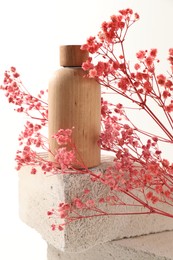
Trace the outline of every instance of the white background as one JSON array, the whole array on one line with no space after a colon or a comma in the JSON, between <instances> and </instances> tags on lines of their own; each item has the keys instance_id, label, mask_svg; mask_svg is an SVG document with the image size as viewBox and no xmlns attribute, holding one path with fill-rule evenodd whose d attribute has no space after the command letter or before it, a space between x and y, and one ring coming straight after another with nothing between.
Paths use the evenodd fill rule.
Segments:
<instances>
[{"instance_id":1,"label":"white background","mask_svg":"<svg viewBox=\"0 0 173 260\"><path fill-rule=\"evenodd\" d=\"M51 72L59 67L58 56L58 46L61 44L80 44L85 43L86 38L97 33L100 28L101 22L109 19L110 15L116 14L118 10L129 7L140 14L140 21L134 25L129 34L127 46L127 52L129 55L129 59L133 59L136 51L155 47L159 49L161 59L167 59L167 50L173 46L172 26L173 24L173 0L86 0L88 1L76 0L0 0L0 74L1 80L5 70L11 66L15 66L20 74L26 87L31 91L36 92L42 89L46 89L48 80ZM0 259L5 260L15 259L22 260L46 260L46 244L36 232L21 222L18 216L18 176L14 169L15 165L14 160L15 152L17 148L17 138L23 124L22 117L14 112L12 107L8 104L2 93L0 93L0 242ZM166 68L163 65L162 70Z\"/></svg>"}]
</instances>

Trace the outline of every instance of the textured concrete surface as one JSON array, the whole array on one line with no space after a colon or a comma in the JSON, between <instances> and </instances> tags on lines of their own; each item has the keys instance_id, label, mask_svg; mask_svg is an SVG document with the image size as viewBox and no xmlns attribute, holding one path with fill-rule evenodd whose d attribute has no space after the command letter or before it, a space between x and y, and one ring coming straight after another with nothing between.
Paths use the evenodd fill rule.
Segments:
<instances>
[{"instance_id":1,"label":"textured concrete surface","mask_svg":"<svg viewBox=\"0 0 173 260\"><path fill-rule=\"evenodd\" d=\"M123 239L118 241L113 241L98 245L88 250L81 253L69 253L60 251L56 249L52 246L48 245L47 258L49 260L173 260L173 232L167 232L159 233L155 234L147 235L139 237L127 239Z\"/></svg>"},{"instance_id":2,"label":"textured concrete surface","mask_svg":"<svg viewBox=\"0 0 173 260\"><path fill-rule=\"evenodd\" d=\"M79 195L86 187L90 189L96 198L101 196L102 193L106 194L107 190L103 185L96 182L95 183L91 183L88 175L73 174L67 175L57 175L51 176L45 175L40 171L34 176L30 174L29 167L24 167L19 174L19 210L21 219L28 225L36 229L49 244L58 249L67 252L79 252L85 250L102 243L127 237L131 237L168 230L173 230L173 219L155 215L146 215L101 217L80 220L69 225L61 232L59 230L53 231L51 229L51 224L55 223L59 224L63 221L57 217L50 220L47 215L47 211L57 206L59 202L69 201L70 198ZM93 170L95 171L103 171L107 166L111 164L111 158L104 158L103 163L98 167ZM105 209L113 211L114 210L110 206ZM122 207L124 212L128 210L126 207ZM118 210L116 207L114 211Z\"/></svg>"},{"instance_id":3,"label":"textured concrete surface","mask_svg":"<svg viewBox=\"0 0 173 260\"><path fill-rule=\"evenodd\" d=\"M120 240L115 242L116 244L117 245L127 249L136 251L137 252L142 252L149 255L157 257L156 259L161 259L158 257L162 257L164 259L173 259L173 231L169 231L165 232L159 232L161 233L147 235L133 238Z\"/></svg>"}]
</instances>

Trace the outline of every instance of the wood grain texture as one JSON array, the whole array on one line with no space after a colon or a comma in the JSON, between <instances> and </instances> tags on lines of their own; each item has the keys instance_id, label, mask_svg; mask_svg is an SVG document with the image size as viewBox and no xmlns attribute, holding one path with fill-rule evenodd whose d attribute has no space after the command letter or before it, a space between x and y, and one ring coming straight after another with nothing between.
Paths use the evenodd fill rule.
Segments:
<instances>
[{"instance_id":1,"label":"wood grain texture","mask_svg":"<svg viewBox=\"0 0 173 260\"><path fill-rule=\"evenodd\" d=\"M81 66L83 62L87 59L89 55L87 51L84 51L79 48L82 46L78 45L64 45L60 46L60 66L68 67L72 67Z\"/></svg>"},{"instance_id":2,"label":"wood grain texture","mask_svg":"<svg viewBox=\"0 0 173 260\"><path fill-rule=\"evenodd\" d=\"M83 161L87 167L92 167L96 166L100 164L100 149L97 143L99 138L100 130L100 114L101 106L100 87L94 79L84 78L84 71L80 68L63 68L55 72L49 84L48 96L49 124L49 137L50 147L53 152L57 148L57 144L54 139L51 138L52 134L56 133L60 129L74 128L73 133L73 140L75 144L80 155L78 159L82 158Z\"/></svg>"}]
</instances>

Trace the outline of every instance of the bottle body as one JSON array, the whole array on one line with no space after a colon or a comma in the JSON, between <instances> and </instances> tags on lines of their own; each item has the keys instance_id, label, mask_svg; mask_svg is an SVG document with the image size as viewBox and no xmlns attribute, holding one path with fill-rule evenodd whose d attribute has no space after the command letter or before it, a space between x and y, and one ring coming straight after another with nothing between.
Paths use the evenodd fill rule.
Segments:
<instances>
[{"instance_id":1,"label":"bottle body","mask_svg":"<svg viewBox=\"0 0 173 260\"><path fill-rule=\"evenodd\" d=\"M101 105L101 101L100 86L94 79L90 79L84 76L85 72L83 71L81 67L65 67L55 72L49 84L48 96L48 107L49 115L48 119L49 123L49 139L50 149L54 152L57 148L57 144L55 140L51 136L56 133L60 129L73 129L72 140L76 147L77 151L77 159L87 167L89 168L97 166L100 164L100 148L97 143L99 138L100 133Z\"/></svg>"}]
</instances>

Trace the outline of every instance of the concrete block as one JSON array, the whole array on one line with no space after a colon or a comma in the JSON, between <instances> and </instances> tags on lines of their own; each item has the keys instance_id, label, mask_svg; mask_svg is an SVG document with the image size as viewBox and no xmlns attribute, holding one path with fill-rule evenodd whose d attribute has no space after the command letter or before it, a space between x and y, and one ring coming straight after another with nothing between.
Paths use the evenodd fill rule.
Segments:
<instances>
[{"instance_id":1,"label":"concrete block","mask_svg":"<svg viewBox=\"0 0 173 260\"><path fill-rule=\"evenodd\" d=\"M128 239L124 239L117 241L113 241L98 245L83 252L79 253L73 253L63 252L48 244L47 257L48 260L173 260L173 231L169 232L166 232L148 235Z\"/></svg>"},{"instance_id":2,"label":"concrete block","mask_svg":"<svg viewBox=\"0 0 173 260\"><path fill-rule=\"evenodd\" d=\"M66 202L70 200L70 198L79 195L86 187L90 189L96 198L101 196L101 194L107 194L108 190L100 183L94 182L92 184L88 175L76 174L45 176L38 167L38 172L35 176L30 174L30 168L27 166L22 168L21 172L19 174L19 210L20 218L28 225L36 229L49 244L57 249L67 252L80 252L97 245L105 243L109 241L121 239L127 237L131 237L168 230L173 230L173 220L170 218L157 215L136 215L100 217L84 219L67 225L63 231L56 230L52 232L51 227L52 222L53 223L59 224L63 222L60 218L56 217L49 219L47 215L47 211L56 207L61 202ZM112 162L112 157L103 157L101 165L93 169L93 171L104 171ZM120 209L108 206L105 209L116 212ZM128 210L125 206L123 208L124 213Z\"/></svg>"}]
</instances>

